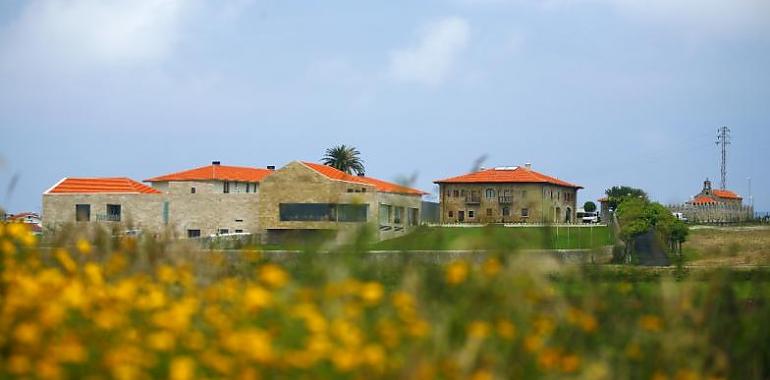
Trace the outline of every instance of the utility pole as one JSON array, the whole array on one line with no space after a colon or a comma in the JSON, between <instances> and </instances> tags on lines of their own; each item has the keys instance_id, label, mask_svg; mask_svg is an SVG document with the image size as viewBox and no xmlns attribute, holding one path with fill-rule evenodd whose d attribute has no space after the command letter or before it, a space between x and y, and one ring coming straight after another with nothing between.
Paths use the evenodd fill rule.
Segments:
<instances>
[{"instance_id":1,"label":"utility pole","mask_svg":"<svg viewBox=\"0 0 770 380\"><path fill-rule=\"evenodd\" d=\"M731 146L731 137L730 135L731 131L728 127L724 126L718 130L716 145L721 147L721 189L725 191L727 187L726 183L727 175L727 149L730 144Z\"/></svg>"}]
</instances>

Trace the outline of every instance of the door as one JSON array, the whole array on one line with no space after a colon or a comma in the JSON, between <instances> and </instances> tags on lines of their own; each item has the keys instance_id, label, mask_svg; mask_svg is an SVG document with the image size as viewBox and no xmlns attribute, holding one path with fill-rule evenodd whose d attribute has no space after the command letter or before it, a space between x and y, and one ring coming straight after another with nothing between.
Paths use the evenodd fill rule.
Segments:
<instances>
[{"instance_id":1,"label":"door","mask_svg":"<svg viewBox=\"0 0 770 380\"><path fill-rule=\"evenodd\" d=\"M458 214L458 218L459 222L464 222L465 220L465 211L459 211Z\"/></svg>"}]
</instances>

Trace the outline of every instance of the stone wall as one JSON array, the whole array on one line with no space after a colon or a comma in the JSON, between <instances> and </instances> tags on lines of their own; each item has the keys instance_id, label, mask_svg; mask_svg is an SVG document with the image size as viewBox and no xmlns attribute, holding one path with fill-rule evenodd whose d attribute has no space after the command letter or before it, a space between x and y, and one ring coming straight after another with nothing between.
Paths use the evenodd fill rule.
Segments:
<instances>
[{"instance_id":1,"label":"stone wall","mask_svg":"<svg viewBox=\"0 0 770 380\"><path fill-rule=\"evenodd\" d=\"M444 184L440 184L441 214L441 224L461 223L459 216L460 211L464 212L464 223L477 223L481 224L500 223L557 223L574 222L576 215L576 201L577 189L547 184ZM495 192L493 197L487 197L487 189L491 189ZM510 215L504 215L504 210L507 206ZM523 209L528 209L528 216L523 215ZM469 216L469 211L473 211L473 217Z\"/></svg>"},{"instance_id":2,"label":"stone wall","mask_svg":"<svg viewBox=\"0 0 770 380\"><path fill-rule=\"evenodd\" d=\"M726 223L736 223L745 222L753 219L754 211L752 207L748 206L743 206L738 203L730 203L728 204L711 204L695 205L691 204L669 205L667 206L670 211L676 213L683 213L690 223L713 223L717 224Z\"/></svg>"}]
</instances>

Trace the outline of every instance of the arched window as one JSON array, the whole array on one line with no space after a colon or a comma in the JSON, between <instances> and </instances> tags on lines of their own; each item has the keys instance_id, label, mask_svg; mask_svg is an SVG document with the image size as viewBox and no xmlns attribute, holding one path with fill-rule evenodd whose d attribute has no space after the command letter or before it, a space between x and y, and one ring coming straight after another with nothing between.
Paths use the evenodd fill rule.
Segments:
<instances>
[{"instance_id":1,"label":"arched window","mask_svg":"<svg viewBox=\"0 0 770 380\"><path fill-rule=\"evenodd\" d=\"M486 197L489 198L494 198L495 196L495 190L490 188L491 189L486 189Z\"/></svg>"}]
</instances>

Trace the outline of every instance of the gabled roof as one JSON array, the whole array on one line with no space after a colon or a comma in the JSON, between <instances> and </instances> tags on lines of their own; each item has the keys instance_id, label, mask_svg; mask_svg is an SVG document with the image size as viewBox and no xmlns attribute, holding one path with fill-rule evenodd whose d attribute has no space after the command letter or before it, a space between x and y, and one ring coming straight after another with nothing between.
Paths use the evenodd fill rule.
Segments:
<instances>
[{"instance_id":1,"label":"gabled roof","mask_svg":"<svg viewBox=\"0 0 770 380\"><path fill-rule=\"evenodd\" d=\"M742 199L740 196L733 192L728 190L712 190L712 194L720 198L727 199L734 199L738 200Z\"/></svg>"},{"instance_id":2,"label":"gabled roof","mask_svg":"<svg viewBox=\"0 0 770 380\"><path fill-rule=\"evenodd\" d=\"M464 175L436 181L433 183L442 184L453 183L457 184L470 183L545 183L578 189L582 189L582 186L577 185L551 177L524 167L501 167L499 168L484 169L479 171Z\"/></svg>"},{"instance_id":3,"label":"gabled roof","mask_svg":"<svg viewBox=\"0 0 770 380\"><path fill-rule=\"evenodd\" d=\"M259 168L216 165L210 165L202 167L169 174L144 180L144 182L190 181L213 180L248 182L259 182L272 173L272 170Z\"/></svg>"},{"instance_id":4,"label":"gabled roof","mask_svg":"<svg viewBox=\"0 0 770 380\"><path fill-rule=\"evenodd\" d=\"M368 185L375 187L379 192L412 195L418 195L420 196L428 194L422 191L404 186L381 180L369 177L361 176L354 176L341 171L335 168L325 165L306 162L302 162L302 164L330 179L335 180Z\"/></svg>"},{"instance_id":5,"label":"gabled roof","mask_svg":"<svg viewBox=\"0 0 770 380\"><path fill-rule=\"evenodd\" d=\"M90 193L111 193L134 194L160 194L160 191L126 177L116 177L112 178L65 178L48 190L45 194Z\"/></svg>"},{"instance_id":6,"label":"gabled roof","mask_svg":"<svg viewBox=\"0 0 770 380\"><path fill-rule=\"evenodd\" d=\"M692 204L696 205L709 204L716 204L717 202L712 198L707 196L701 195L697 197L692 201Z\"/></svg>"}]
</instances>

